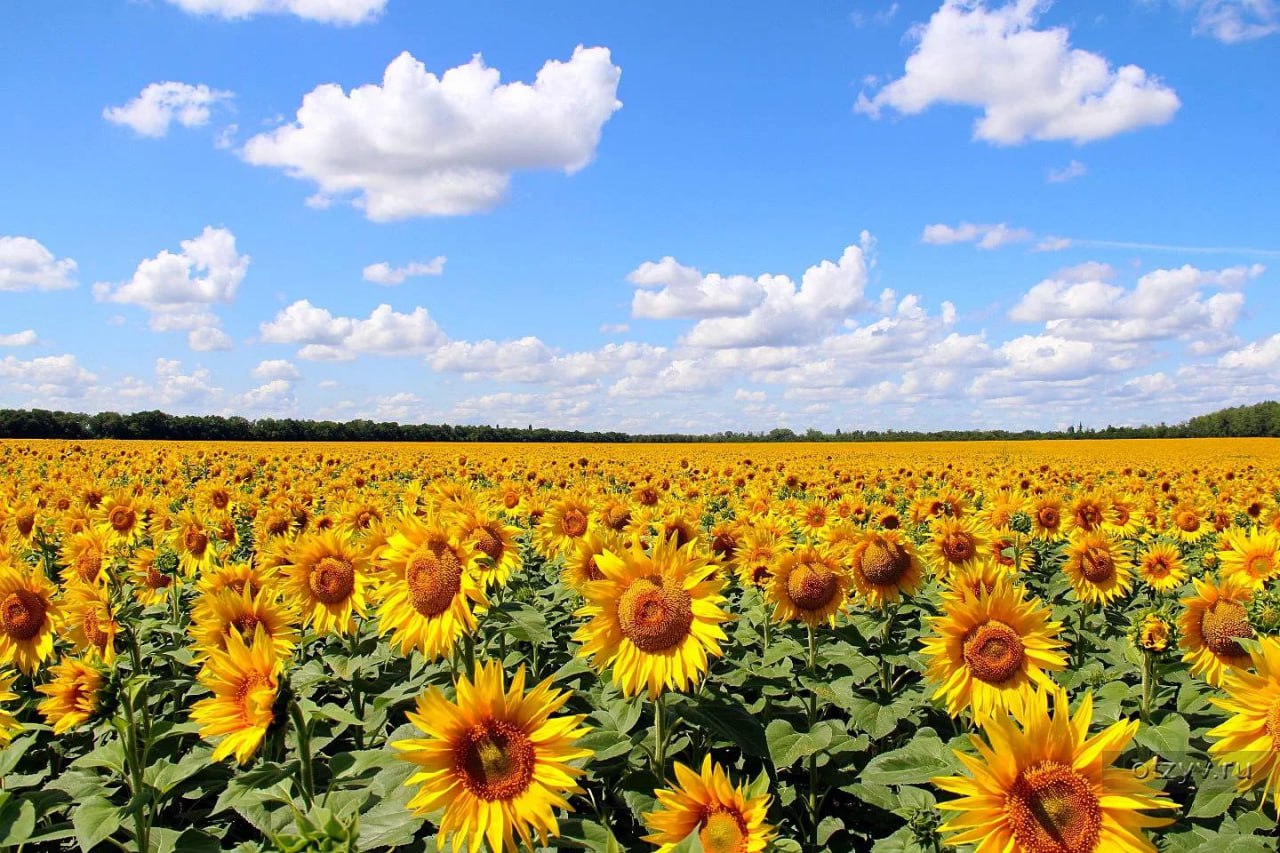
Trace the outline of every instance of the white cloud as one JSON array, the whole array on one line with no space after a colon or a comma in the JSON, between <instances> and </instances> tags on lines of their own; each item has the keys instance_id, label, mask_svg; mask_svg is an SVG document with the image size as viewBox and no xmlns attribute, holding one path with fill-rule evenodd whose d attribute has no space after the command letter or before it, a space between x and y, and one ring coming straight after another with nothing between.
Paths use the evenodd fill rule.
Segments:
<instances>
[{"instance_id":1,"label":"white cloud","mask_svg":"<svg viewBox=\"0 0 1280 853\"><path fill-rule=\"evenodd\" d=\"M222 330L214 326L203 326L188 331L188 345L194 351L205 352L230 350L233 346L232 339Z\"/></svg>"},{"instance_id":2,"label":"white cloud","mask_svg":"<svg viewBox=\"0 0 1280 853\"><path fill-rule=\"evenodd\" d=\"M34 345L39 341L35 331L28 329L16 333L4 334L0 334L0 347L22 347Z\"/></svg>"},{"instance_id":3,"label":"white cloud","mask_svg":"<svg viewBox=\"0 0 1280 853\"><path fill-rule=\"evenodd\" d=\"M652 371L666 352L664 348L642 343L611 343L592 351L560 353L536 337L530 336L520 339L500 342L489 340L475 342L455 341L442 345L430 359L432 370L460 374L469 381L499 381L549 384L559 386L588 383L610 375L622 373L634 375Z\"/></svg>"},{"instance_id":4,"label":"white cloud","mask_svg":"<svg viewBox=\"0 0 1280 853\"><path fill-rule=\"evenodd\" d=\"M400 267L392 267L388 262L380 262L366 266L363 270L363 278L367 281L386 286L392 286L401 284L410 277L425 276L439 276L443 274L445 264L448 259L444 256L438 256L427 262L412 262Z\"/></svg>"},{"instance_id":5,"label":"white cloud","mask_svg":"<svg viewBox=\"0 0 1280 853\"><path fill-rule=\"evenodd\" d=\"M514 171L560 168L571 175L593 160L604 122L621 106L615 94L622 69L612 64L608 48L579 46L567 62L547 61L531 85L520 82L501 84L498 70L486 67L480 57L437 76L406 51L387 65L382 85L368 84L346 93L338 84L321 85L305 96L293 122L250 139L243 148L244 159L256 165L283 167L289 175L317 183L319 204L354 195L354 203L375 221L474 213L494 207L505 195Z\"/></svg>"},{"instance_id":6,"label":"white cloud","mask_svg":"<svg viewBox=\"0 0 1280 853\"><path fill-rule=\"evenodd\" d=\"M836 263L826 260L805 270L799 285L786 275L763 275L753 280L760 298L744 315L737 309L727 315L709 317L699 321L684 339L689 346L710 348L743 347L791 343L797 340L813 340L820 337L853 313L867 307L864 292L868 277L868 256L874 245L874 239L865 230L861 236L861 245L849 245Z\"/></svg>"},{"instance_id":7,"label":"white cloud","mask_svg":"<svg viewBox=\"0 0 1280 853\"><path fill-rule=\"evenodd\" d=\"M274 379L244 393L240 398L244 408L255 413L267 413L278 414L290 412L297 406L291 382L285 379Z\"/></svg>"},{"instance_id":8,"label":"white cloud","mask_svg":"<svg viewBox=\"0 0 1280 853\"><path fill-rule=\"evenodd\" d=\"M1057 251L1061 251L1071 247L1075 243L1068 238L1050 235L1043 238L1038 241L1034 248L1035 252Z\"/></svg>"},{"instance_id":9,"label":"white cloud","mask_svg":"<svg viewBox=\"0 0 1280 853\"><path fill-rule=\"evenodd\" d=\"M626 334L629 330L629 324L625 323L610 324L606 323L601 325L599 329L601 334L613 335Z\"/></svg>"},{"instance_id":10,"label":"white cloud","mask_svg":"<svg viewBox=\"0 0 1280 853\"><path fill-rule=\"evenodd\" d=\"M681 264L669 255L656 262L645 262L627 276L627 280L637 287L632 304L632 313L634 317L661 319L688 317L713 317L745 314L765 298L763 281L744 275L722 276L718 274L703 275L699 270Z\"/></svg>"},{"instance_id":11,"label":"white cloud","mask_svg":"<svg viewBox=\"0 0 1280 853\"><path fill-rule=\"evenodd\" d=\"M250 264L250 257L237 252L234 235L227 229L207 226L199 236L181 242L181 251L177 254L164 249L155 257L140 261L131 279L121 284L97 283L93 289L96 300L136 305L150 313L150 328L156 331L188 331L190 348L200 351L230 348L232 342L218 327L220 322L209 306L233 301Z\"/></svg>"},{"instance_id":12,"label":"white cloud","mask_svg":"<svg viewBox=\"0 0 1280 853\"><path fill-rule=\"evenodd\" d=\"M922 239L925 243L941 245L963 242L972 242L982 249L995 249L1008 244L1030 240L1034 236L1028 229L1011 227L1004 223L994 224L978 224L963 222L954 227L943 224L932 224L925 227L922 233Z\"/></svg>"},{"instance_id":13,"label":"white cloud","mask_svg":"<svg viewBox=\"0 0 1280 853\"><path fill-rule=\"evenodd\" d=\"M1280 32L1280 5L1274 0L1190 0L1198 6L1195 32L1208 35L1229 44L1257 39ZM1186 6L1187 0L1181 0Z\"/></svg>"},{"instance_id":14,"label":"white cloud","mask_svg":"<svg viewBox=\"0 0 1280 853\"><path fill-rule=\"evenodd\" d=\"M297 357L307 360L350 360L364 354L391 355L411 355L429 353L445 342L446 337L424 307L418 306L409 314L396 312L387 304L378 305L366 319L336 316L304 299L295 302L280 311L274 319L260 325L261 338L266 342L302 345Z\"/></svg>"},{"instance_id":15,"label":"white cloud","mask_svg":"<svg viewBox=\"0 0 1280 853\"><path fill-rule=\"evenodd\" d=\"M870 97L860 94L855 109L877 118L886 107L911 116L939 103L965 105L983 110L974 127L974 137L996 144L1015 144L1028 140L1071 140L1078 144L1101 139L1141 127L1169 122L1181 104L1175 92L1134 64L1112 69L1104 56L1070 47L1066 28L1036 29L1035 24L1045 4L1042 0L1017 0L991 9L978 0L946 0L926 25L915 28L918 45L906 62L904 75L880 88Z\"/></svg>"},{"instance_id":16,"label":"white cloud","mask_svg":"<svg viewBox=\"0 0 1280 853\"><path fill-rule=\"evenodd\" d=\"M1064 183L1085 175L1088 171L1086 164L1080 161L1073 159L1066 165L1059 168L1051 168L1047 171L1046 180L1050 183Z\"/></svg>"},{"instance_id":17,"label":"white cloud","mask_svg":"<svg viewBox=\"0 0 1280 853\"><path fill-rule=\"evenodd\" d=\"M1271 371L1280 370L1280 332L1259 341L1252 342L1243 347L1224 353L1217 362L1220 367L1236 370L1253 371Z\"/></svg>"},{"instance_id":18,"label":"white cloud","mask_svg":"<svg viewBox=\"0 0 1280 853\"><path fill-rule=\"evenodd\" d=\"M190 14L208 15L229 19L243 19L262 14L290 14L300 18L325 23L347 25L363 23L377 18L386 7L388 0L167 0Z\"/></svg>"},{"instance_id":19,"label":"white cloud","mask_svg":"<svg viewBox=\"0 0 1280 853\"><path fill-rule=\"evenodd\" d=\"M10 380L1 386L4 390L31 396L28 405L46 406L55 401L80 399L90 392L98 378L95 374L83 368L72 353L24 360L11 356L0 359L0 379Z\"/></svg>"},{"instance_id":20,"label":"white cloud","mask_svg":"<svg viewBox=\"0 0 1280 853\"><path fill-rule=\"evenodd\" d=\"M301 376L296 367L289 361L281 359L263 360L252 370L252 377L264 380L296 380Z\"/></svg>"},{"instance_id":21,"label":"white cloud","mask_svg":"<svg viewBox=\"0 0 1280 853\"><path fill-rule=\"evenodd\" d=\"M764 402L767 398L767 392L759 390L755 391L739 388L734 395L734 399L739 401L756 402Z\"/></svg>"},{"instance_id":22,"label":"white cloud","mask_svg":"<svg viewBox=\"0 0 1280 853\"><path fill-rule=\"evenodd\" d=\"M194 85L171 80L147 85L139 95L122 106L106 107L102 116L112 123L129 126L138 134L150 137L164 137L174 121L188 128L202 126L209 122L212 107L233 97L231 92L214 90L204 84Z\"/></svg>"},{"instance_id":23,"label":"white cloud","mask_svg":"<svg viewBox=\"0 0 1280 853\"><path fill-rule=\"evenodd\" d=\"M18 236L0 236L0 291L55 290L73 288L76 284L73 277L77 267L76 262L69 258L59 259L43 245L33 238Z\"/></svg>"}]
</instances>

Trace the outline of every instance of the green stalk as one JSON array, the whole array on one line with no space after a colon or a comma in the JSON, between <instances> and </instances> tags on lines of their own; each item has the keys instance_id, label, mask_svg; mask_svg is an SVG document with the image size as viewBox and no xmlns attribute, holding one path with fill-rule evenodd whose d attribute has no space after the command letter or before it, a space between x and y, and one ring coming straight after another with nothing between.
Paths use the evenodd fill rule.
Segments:
<instances>
[{"instance_id":1,"label":"green stalk","mask_svg":"<svg viewBox=\"0 0 1280 853\"><path fill-rule=\"evenodd\" d=\"M1150 711L1155 685L1155 664L1154 657L1151 652L1143 649L1142 681L1141 718L1144 723L1150 723Z\"/></svg>"},{"instance_id":2,"label":"green stalk","mask_svg":"<svg viewBox=\"0 0 1280 853\"><path fill-rule=\"evenodd\" d=\"M300 760L300 775L299 780L305 806L310 810L314 800L314 778L310 745L310 734L308 724L301 709L296 700L291 700L289 704L289 715L294 726L297 738Z\"/></svg>"},{"instance_id":3,"label":"green stalk","mask_svg":"<svg viewBox=\"0 0 1280 853\"><path fill-rule=\"evenodd\" d=\"M808 757L809 783L807 801L809 816L810 843L809 847L810 851L818 851L819 807L817 792L818 772L815 752ZM815 687L816 671L816 634L813 626L808 624L808 654L807 669L810 680L810 692L808 704L808 731L812 732L817 720L817 695Z\"/></svg>"},{"instance_id":4,"label":"green stalk","mask_svg":"<svg viewBox=\"0 0 1280 853\"><path fill-rule=\"evenodd\" d=\"M666 750L665 711L665 694L660 692L654 701L654 737L655 741L654 756L654 772L660 782L665 781L665 754Z\"/></svg>"}]
</instances>

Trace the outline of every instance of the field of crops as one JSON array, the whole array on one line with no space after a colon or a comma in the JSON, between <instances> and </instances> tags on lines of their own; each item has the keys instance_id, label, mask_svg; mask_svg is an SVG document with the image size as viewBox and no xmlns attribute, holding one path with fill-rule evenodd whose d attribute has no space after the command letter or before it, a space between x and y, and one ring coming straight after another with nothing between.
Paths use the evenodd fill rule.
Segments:
<instances>
[{"instance_id":1,"label":"field of crops","mask_svg":"<svg viewBox=\"0 0 1280 853\"><path fill-rule=\"evenodd\" d=\"M444 850L977 851L1275 850L1280 765L1280 639L1280 442L1264 440L846 445L307 445L24 442L0 444L0 847L31 850Z\"/></svg>"}]
</instances>

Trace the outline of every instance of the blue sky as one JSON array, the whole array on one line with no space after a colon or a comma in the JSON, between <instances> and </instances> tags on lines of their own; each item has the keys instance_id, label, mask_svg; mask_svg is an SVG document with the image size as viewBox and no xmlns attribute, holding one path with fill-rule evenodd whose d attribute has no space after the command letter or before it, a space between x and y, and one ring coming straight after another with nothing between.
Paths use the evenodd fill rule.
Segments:
<instances>
[{"instance_id":1,"label":"blue sky","mask_svg":"<svg viewBox=\"0 0 1280 853\"><path fill-rule=\"evenodd\" d=\"M0 36L0 187L0 405L92 410L135 410L693 432L768 429L1027 427L1165 421L1280 394L1280 314L1277 144L1280 140L1280 6L1273 0L1123 0L1119 3L838 3L562 4L558 7L409 0L85 0L10 4Z\"/></svg>"}]
</instances>

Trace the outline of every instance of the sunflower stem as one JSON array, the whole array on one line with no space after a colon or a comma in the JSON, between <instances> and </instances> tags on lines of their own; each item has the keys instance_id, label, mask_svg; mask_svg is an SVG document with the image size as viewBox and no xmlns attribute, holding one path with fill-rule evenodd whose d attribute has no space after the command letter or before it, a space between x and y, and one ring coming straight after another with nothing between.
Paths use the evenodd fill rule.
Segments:
<instances>
[{"instance_id":1,"label":"sunflower stem","mask_svg":"<svg viewBox=\"0 0 1280 853\"><path fill-rule=\"evenodd\" d=\"M1144 723L1150 723L1150 710L1155 686L1154 657L1150 651L1143 650L1142 685L1141 718Z\"/></svg>"},{"instance_id":2,"label":"sunflower stem","mask_svg":"<svg viewBox=\"0 0 1280 853\"><path fill-rule=\"evenodd\" d=\"M665 735L665 694L660 692L654 701L654 771L660 782L665 781L665 754L666 750Z\"/></svg>"},{"instance_id":3,"label":"sunflower stem","mask_svg":"<svg viewBox=\"0 0 1280 853\"><path fill-rule=\"evenodd\" d=\"M302 792L304 803L309 812L314 800L314 780L310 746L310 734L308 724L299 703L294 699L289 702L289 715L294 726L298 745L300 764L299 782Z\"/></svg>"},{"instance_id":4,"label":"sunflower stem","mask_svg":"<svg viewBox=\"0 0 1280 853\"><path fill-rule=\"evenodd\" d=\"M807 801L809 816L809 850L819 851L818 836L820 807L817 796L818 774L816 753L811 753L808 759L809 782L807 796ZM810 688L808 700L808 730L811 734L817 720L816 663L816 634L813 625L807 625L808 647L807 671L810 679Z\"/></svg>"}]
</instances>

